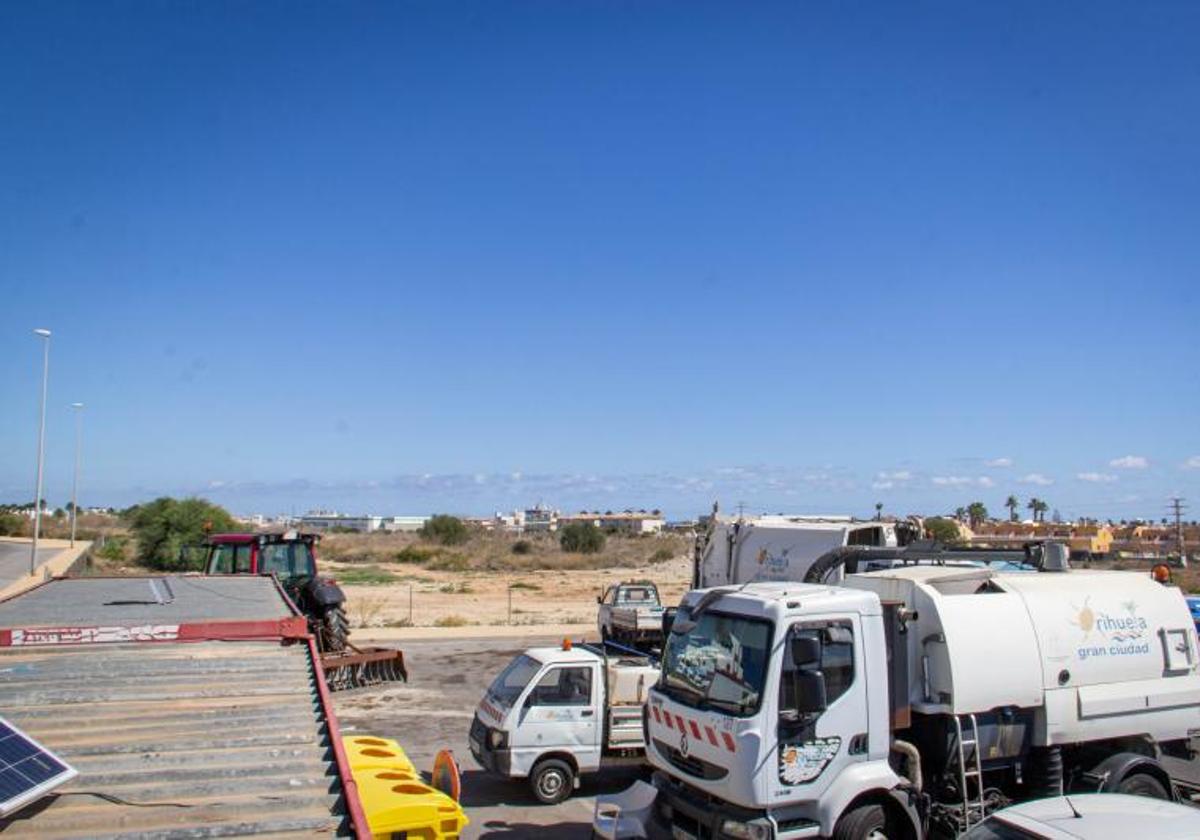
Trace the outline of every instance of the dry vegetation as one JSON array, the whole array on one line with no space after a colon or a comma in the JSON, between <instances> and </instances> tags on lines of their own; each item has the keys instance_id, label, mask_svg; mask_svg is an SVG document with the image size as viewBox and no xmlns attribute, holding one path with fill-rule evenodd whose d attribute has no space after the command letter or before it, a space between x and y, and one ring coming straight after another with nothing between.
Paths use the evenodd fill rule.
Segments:
<instances>
[{"instance_id":1,"label":"dry vegetation","mask_svg":"<svg viewBox=\"0 0 1200 840\"><path fill-rule=\"evenodd\" d=\"M553 534L515 536L477 532L463 545L443 546L423 540L416 534L378 532L369 534L330 534L322 540L319 550L321 558L326 561L349 564L395 565L454 572L483 571L577 570L611 568L633 568L666 561L691 551L691 540L684 536L669 534L654 536L610 536L601 552L594 555L563 552Z\"/></svg>"},{"instance_id":2,"label":"dry vegetation","mask_svg":"<svg viewBox=\"0 0 1200 840\"><path fill-rule=\"evenodd\" d=\"M690 574L691 539L676 534L644 537L610 535L602 552L590 555L563 552L552 534L519 536L476 533L463 545L441 546L411 534L328 534L319 546L320 563L346 590L351 620L357 628L424 626L439 628L506 625L594 624L597 598L606 585L628 578L650 578L659 584L665 600L673 604L686 589Z\"/></svg>"}]
</instances>

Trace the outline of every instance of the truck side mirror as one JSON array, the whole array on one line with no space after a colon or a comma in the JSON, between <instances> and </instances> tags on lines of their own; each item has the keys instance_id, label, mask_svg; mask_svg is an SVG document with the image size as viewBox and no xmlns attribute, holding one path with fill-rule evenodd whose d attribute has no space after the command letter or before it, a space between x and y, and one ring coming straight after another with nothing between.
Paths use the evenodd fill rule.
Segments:
<instances>
[{"instance_id":1,"label":"truck side mirror","mask_svg":"<svg viewBox=\"0 0 1200 840\"><path fill-rule=\"evenodd\" d=\"M669 607L664 609L662 616L662 632L664 640L668 639L671 634L677 611L677 608Z\"/></svg>"},{"instance_id":2,"label":"truck side mirror","mask_svg":"<svg viewBox=\"0 0 1200 840\"><path fill-rule=\"evenodd\" d=\"M795 635L789 639L789 651L792 664L799 670L819 663L821 659L821 643L818 637L808 635Z\"/></svg>"},{"instance_id":3,"label":"truck side mirror","mask_svg":"<svg viewBox=\"0 0 1200 840\"><path fill-rule=\"evenodd\" d=\"M596 600L597 604L602 604L603 600L602 596L598 595L597 597L596 595Z\"/></svg>"}]
</instances>

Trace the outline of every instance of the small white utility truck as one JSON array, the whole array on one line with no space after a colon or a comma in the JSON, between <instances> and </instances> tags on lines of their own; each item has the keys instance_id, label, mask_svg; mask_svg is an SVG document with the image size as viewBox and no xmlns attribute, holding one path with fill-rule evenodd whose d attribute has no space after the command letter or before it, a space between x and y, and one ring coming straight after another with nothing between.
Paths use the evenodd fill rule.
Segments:
<instances>
[{"instance_id":1,"label":"small white utility truck","mask_svg":"<svg viewBox=\"0 0 1200 840\"><path fill-rule=\"evenodd\" d=\"M602 596L598 597L598 630L602 641L610 640L636 648L642 646L657 647L662 642L664 609L656 585L648 581L629 581L608 587Z\"/></svg>"},{"instance_id":2,"label":"small white utility truck","mask_svg":"<svg viewBox=\"0 0 1200 840\"><path fill-rule=\"evenodd\" d=\"M492 683L477 707L468 738L474 759L487 771L508 778L528 778L536 799L551 805L569 797L583 773L593 772L608 764L642 760L644 749L643 711L648 692L659 676L657 664L649 657L611 645L573 644L566 640L561 647L531 648L514 658Z\"/></svg>"},{"instance_id":3,"label":"small white utility truck","mask_svg":"<svg viewBox=\"0 0 1200 840\"><path fill-rule=\"evenodd\" d=\"M681 604L665 646L660 679L647 700L647 755L657 793L648 827L678 838L831 838L839 839L956 837L1010 802L1076 791L1133 793L1164 798L1192 798L1200 788L1200 684L1196 634L1181 592L1133 572L1066 570L1001 573L990 569L919 565L846 576L843 586L763 582L688 593Z\"/></svg>"},{"instance_id":4,"label":"small white utility truck","mask_svg":"<svg viewBox=\"0 0 1200 840\"><path fill-rule=\"evenodd\" d=\"M762 581L803 581L808 570L817 558L834 549L846 546L885 548L903 546L919 534L919 525L912 522L860 521L849 517L765 516L725 518L714 513L696 540L692 587L697 589Z\"/></svg>"}]
</instances>

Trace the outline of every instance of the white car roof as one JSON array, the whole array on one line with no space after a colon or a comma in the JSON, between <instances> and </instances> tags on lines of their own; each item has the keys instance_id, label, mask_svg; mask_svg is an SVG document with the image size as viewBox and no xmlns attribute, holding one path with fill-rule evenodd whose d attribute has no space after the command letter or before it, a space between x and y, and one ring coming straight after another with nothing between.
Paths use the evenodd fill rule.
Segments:
<instances>
[{"instance_id":1,"label":"white car roof","mask_svg":"<svg viewBox=\"0 0 1200 840\"><path fill-rule=\"evenodd\" d=\"M1200 837L1200 810L1194 807L1146 797L1111 793L1062 796L1025 802L997 812L979 828L994 820L1032 833L1047 840L1128 840L1132 837L1151 837L1157 840L1189 840ZM991 837L986 831L980 831L978 837ZM972 831L967 838L976 836Z\"/></svg>"}]
</instances>

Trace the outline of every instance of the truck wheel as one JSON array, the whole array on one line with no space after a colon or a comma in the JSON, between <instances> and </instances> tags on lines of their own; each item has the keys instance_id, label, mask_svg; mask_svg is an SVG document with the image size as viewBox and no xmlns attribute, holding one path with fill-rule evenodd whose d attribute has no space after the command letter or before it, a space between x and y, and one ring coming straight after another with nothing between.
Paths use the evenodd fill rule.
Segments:
<instances>
[{"instance_id":1,"label":"truck wheel","mask_svg":"<svg viewBox=\"0 0 1200 840\"><path fill-rule=\"evenodd\" d=\"M546 759L536 764L530 775L531 789L540 803L550 805L560 803L569 797L573 789L574 773L567 763L558 759Z\"/></svg>"},{"instance_id":2,"label":"truck wheel","mask_svg":"<svg viewBox=\"0 0 1200 840\"><path fill-rule=\"evenodd\" d=\"M338 605L326 611L323 617L321 629L322 649L327 652L339 652L346 649L349 632L348 621L342 605Z\"/></svg>"},{"instance_id":3,"label":"truck wheel","mask_svg":"<svg viewBox=\"0 0 1200 840\"><path fill-rule=\"evenodd\" d=\"M863 804L843 814L836 824L833 834L833 840L887 840L900 837L899 833L894 830L885 808L878 804Z\"/></svg>"},{"instance_id":4,"label":"truck wheel","mask_svg":"<svg viewBox=\"0 0 1200 840\"><path fill-rule=\"evenodd\" d=\"M1135 772L1125 777L1116 787L1114 792L1166 800L1170 798L1167 791L1159 780L1147 773Z\"/></svg>"}]
</instances>

